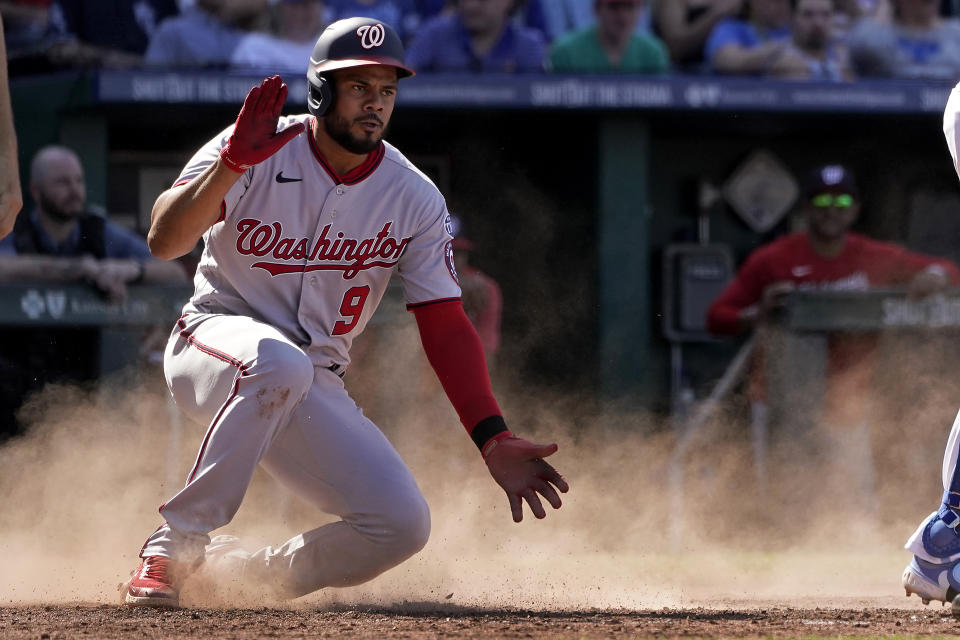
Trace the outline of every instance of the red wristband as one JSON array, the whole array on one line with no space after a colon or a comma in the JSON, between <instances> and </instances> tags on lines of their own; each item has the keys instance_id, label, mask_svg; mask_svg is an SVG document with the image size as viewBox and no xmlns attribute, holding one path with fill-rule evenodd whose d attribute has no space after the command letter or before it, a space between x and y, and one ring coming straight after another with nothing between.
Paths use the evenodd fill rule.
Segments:
<instances>
[{"instance_id":1,"label":"red wristband","mask_svg":"<svg viewBox=\"0 0 960 640\"><path fill-rule=\"evenodd\" d=\"M488 457L498 445L502 441L514 435L509 431L503 431L491 437L481 449L481 455L485 461Z\"/></svg>"},{"instance_id":2,"label":"red wristband","mask_svg":"<svg viewBox=\"0 0 960 640\"><path fill-rule=\"evenodd\" d=\"M219 155L222 160L229 170L239 173L243 173L253 165L245 165L237 163L229 157L229 146L227 146L222 148Z\"/></svg>"}]
</instances>

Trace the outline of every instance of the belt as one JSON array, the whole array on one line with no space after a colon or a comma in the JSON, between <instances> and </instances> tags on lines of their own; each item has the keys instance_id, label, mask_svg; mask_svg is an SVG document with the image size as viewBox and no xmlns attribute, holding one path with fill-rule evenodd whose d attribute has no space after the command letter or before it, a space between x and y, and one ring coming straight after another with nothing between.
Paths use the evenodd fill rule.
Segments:
<instances>
[{"instance_id":1,"label":"belt","mask_svg":"<svg viewBox=\"0 0 960 640\"><path fill-rule=\"evenodd\" d=\"M346 368L338 364L334 363L324 368L338 375L338 377L343 378L345 374Z\"/></svg>"}]
</instances>

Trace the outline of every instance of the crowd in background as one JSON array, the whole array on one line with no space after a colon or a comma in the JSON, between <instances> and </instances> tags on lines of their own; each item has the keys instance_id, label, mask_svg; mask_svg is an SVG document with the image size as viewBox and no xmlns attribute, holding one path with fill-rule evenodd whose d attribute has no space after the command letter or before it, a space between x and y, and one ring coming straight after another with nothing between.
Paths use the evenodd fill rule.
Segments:
<instances>
[{"instance_id":1,"label":"crowd in background","mask_svg":"<svg viewBox=\"0 0 960 640\"><path fill-rule=\"evenodd\" d=\"M407 45L408 63L419 72L696 73L844 81L862 77L886 77L955 80L960 78L960 0L97 0L0 0L12 75L73 68L213 68L278 72L303 70L317 36L328 23L344 17L363 15L380 19L396 27Z\"/></svg>"}]
</instances>

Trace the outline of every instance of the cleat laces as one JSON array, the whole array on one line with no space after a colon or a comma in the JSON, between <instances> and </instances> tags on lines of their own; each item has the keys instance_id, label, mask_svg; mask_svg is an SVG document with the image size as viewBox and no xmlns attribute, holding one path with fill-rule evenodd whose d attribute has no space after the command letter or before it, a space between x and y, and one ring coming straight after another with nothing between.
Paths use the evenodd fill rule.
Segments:
<instances>
[{"instance_id":1,"label":"cleat laces","mask_svg":"<svg viewBox=\"0 0 960 640\"><path fill-rule=\"evenodd\" d=\"M169 574L169 559L159 556L155 556L150 560L144 562L144 569L142 573L142 578L151 579L164 584L172 584Z\"/></svg>"}]
</instances>

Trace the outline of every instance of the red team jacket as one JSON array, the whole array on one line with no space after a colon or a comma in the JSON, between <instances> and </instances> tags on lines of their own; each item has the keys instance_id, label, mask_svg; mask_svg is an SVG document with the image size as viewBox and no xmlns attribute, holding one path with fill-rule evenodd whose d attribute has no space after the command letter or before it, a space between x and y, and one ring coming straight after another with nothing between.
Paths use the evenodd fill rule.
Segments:
<instances>
[{"instance_id":1,"label":"red team jacket","mask_svg":"<svg viewBox=\"0 0 960 640\"><path fill-rule=\"evenodd\" d=\"M838 256L827 259L815 254L804 231L782 237L756 250L748 257L735 278L713 303L708 312L708 329L715 334L736 334L743 331L738 318L741 310L760 301L764 289L775 282L792 280L799 290L865 291L870 289L906 285L916 273L934 264L942 266L953 284L960 283L960 271L951 261L911 252L895 244L877 241L856 233L848 233L843 251ZM835 378L848 373L854 387L869 383L871 354L876 344L876 336L841 334L830 337L828 375ZM762 352L754 363L750 389L751 400L757 401L765 399ZM851 391L849 382L830 395L846 395Z\"/></svg>"}]
</instances>

